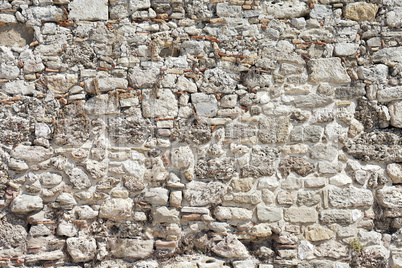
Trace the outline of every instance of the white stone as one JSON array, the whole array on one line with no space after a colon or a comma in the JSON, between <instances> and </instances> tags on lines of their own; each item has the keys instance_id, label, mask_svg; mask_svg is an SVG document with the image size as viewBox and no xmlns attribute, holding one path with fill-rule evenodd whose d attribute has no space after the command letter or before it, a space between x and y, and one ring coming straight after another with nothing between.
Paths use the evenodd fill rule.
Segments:
<instances>
[{"instance_id":1,"label":"white stone","mask_svg":"<svg viewBox=\"0 0 402 268\"><path fill-rule=\"evenodd\" d=\"M309 77L312 83L317 84L323 82L328 82L336 84L347 84L351 82L351 79L346 71L346 69L342 66L340 58L321 58L319 59L313 59L308 62L308 65L310 69L311 73Z\"/></svg>"},{"instance_id":2,"label":"white stone","mask_svg":"<svg viewBox=\"0 0 402 268\"><path fill-rule=\"evenodd\" d=\"M108 19L108 0L73 0L69 5L70 12L69 13L69 19L76 20L87 20L91 21L104 20Z\"/></svg>"},{"instance_id":3,"label":"white stone","mask_svg":"<svg viewBox=\"0 0 402 268\"><path fill-rule=\"evenodd\" d=\"M15 95L33 95L38 92L35 88L35 87L34 83L27 82L22 80L18 80L14 81L3 84L2 88L2 92L6 94Z\"/></svg>"},{"instance_id":4,"label":"white stone","mask_svg":"<svg viewBox=\"0 0 402 268\"><path fill-rule=\"evenodd\" d=\"M151 89L144 89L142 92L143 99L142 102L142 109L144 117L152 117L169 118L176 117L178 113L178 103L173 93L170 89L161 88L157 90Z\"/></svg>"},{"instance_id":5,"label":"white stone","mask_svg":"<svg viewBox=\"0 0 402 268\"><path fill-rule=\"evenodd\" d=\"M334 51L337 56L350 56L354 55L359 47L359 44L355 43L336 43L335 45L335 49Z\"/></svg>"},{"instance_id":6,"label":"white stone","mask_svg":"<svg viewBox=\"0 0 402 268\"><path fill-rule=\"evenodd\" d=\"M18 213L26 213L42 209L43 207L43 202L41 197L23 194L18 196L11 202L10 207L11 212Z\"/></svg>"},{"instance_id":7,"label":"white stone","mask_svg":"<svg viewBox=\"0 0 402 268\"><path fill-rule=\"evenodd\" d=\"M194 156L190 147L188 146L183 146L176 148L172 149L171 154L171 158L172 166L177 167L175 168L181 169L190 167L194 166Z\"/></svg>"},{"instance_id":8,"label":"white stone","mask_svg":"<svg viewBox=\"0 0 402 268\"><path fill-rule=\"evenodd\" d=\"M152 204L157 205L167 205L168 199L168 195L169 191L166 189L159 187L157 188L149 188L147 192L145 193L144 198L146 201Z\"/></svg>"},{"instance_id":9,"label":"white stone","mask_svg":"<svg viewBox=\"0 0 402 268\"><path fill-rule=\"evenodd\" d=\"M386 171L388 175L391 179L393 183L397 184L398 183L402 183L402 167L400 164L394 163L390 163L392 164L388 164L386 168Z\"/></svg>"},{"instance_id":10,"label":"white stone","mask_svg":"<svg viewBox=\"0 0 402 268\"><path fill-rule=\"evenodd\" d=\"M67 250L68 252L75 262L86 262L91 260L95 258L96 252L96 240L92 237L80 237L76 238L69 238L66 240Z\"/></svg>"},{"instance_id":11,"label":"white stone","mask_svg":"<svg viewBox=\"0 0 402 268\"><path fill-rule=\"evenodd\" d=\"M117 221L120 221L125 219L131 216L132 209L133 205L133 201L130 199L112 198L114 199L109 199L104 202L101 206L99 212L99 217Z\"/></svg>"}]
</instances>

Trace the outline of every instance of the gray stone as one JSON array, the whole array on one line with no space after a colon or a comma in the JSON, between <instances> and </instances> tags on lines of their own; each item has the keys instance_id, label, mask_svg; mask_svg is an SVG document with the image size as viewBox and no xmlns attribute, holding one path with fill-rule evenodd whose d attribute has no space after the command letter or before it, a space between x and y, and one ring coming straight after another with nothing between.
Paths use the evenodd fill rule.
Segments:
<instances>
[{"instance_id":1,"label":"gray stone","mask_svg":"<svg viewBox=\"0 0 402 268\"><path fill-rule=\"evenodd\" d=\"M189 79L183 76L180 76L177 81L176 85L177 91L182 92L188 92L193 93L197 92L197 85Z\"/></svg>"},{"instance_id":2,"label":"gray stone","mask_svg":"<svg viewBox=\"0 0 402 268\"><path fill-rule=\"evenodd\" d=\"M55 74L57 75L51 75L45 76L44 80L45 80L47 86L50 91L56 94L64 94L68 92L72 87L78 84L78 75L76 74L68 74L64 75L60 74Z\"/></svg>"},{"instance_id":3,"label":"gray stone","mask_svg":"<svg viewBox=\"0 0 402 268\"><path fill-rule=\"evenodd\" d=\"M73 20L87 20L91 21L104 20L108 19L108 0L73 0L69 5L70 12L69 13L69 18ZM89 9L92 12L88 12Z\"/></svg>"},{"instance_id":4,"label":"gray stone","mask_svg":"<svg viewBox=\"0 0 402 268\"><path fill-rule=\"evenodd\" d=\"M116 100L112 97L111 96L110 98L108 94L101 94L103 95L98 95L91 98L87 101L86 100L84 108L87 114L92 115L102 115L117 114L118 112L118 108L116 104Z\"/></svg>"},{"instance_id":5,"label":"gray stone","mask_svg":"<svg viewBox=\"0 0 402 268\"><path fill-rule=\"evenodd\" d=\"M151 1L149 0L129 0L129 8L130 12L134 12L132 11L147 9L151 7Z\"/></svg>"},{"instance_id":6,"label":"gray stone","mask_svg":"<svg viewBox=\"0 0 402 268\"><path fill-rule=\"evenodd\" d=\"M264 222L276 222L282 220L283 216L283 209L278 207L272 207L266 206L262 204L258 204L256 208L257 208L257 217L259 221Z\"/></svg>"},{"instance_id":7,"label":"gray stone","mask_svg":"<svg viewBox=\"0 0 402 268\"><path fill-rule=\"evenodd\" d=\"M191 94L191 100L195 108L196 112L199 117L211 117L215 116L218 110L218 103L215 96L213 95L209 95L202 93L193 93L195 94Z\"/></svg>"},{"instance_id":8,"label":"gray stone","mask_svg":"<svg viewBox=\"0 0 402 268\"><path fill-rule=\"evenodd\" d=\"M228 3L218 3L216 7L216 11L218 16L221 17L242 17L242 10L241 6L233 5L232 5Z\"/></svg>"},{"instance_id":9,"label":"gray stone","mask_svg":"<svg viewBox=\"0 0 402 268\"><path fill-rule=\"evenodd\" d=\"M62 9L55 6L33 6L28 10L27 14L29 19L31 19L41 21L54 21L54 22L58 21L62 21L64 18L64 13Z\"/></svg>"},{"instance_id":10,"label":"gray stone","mask_svg":"<svg viewBox=\"0 0 402 268\"><path fill-rule=\"evenodd\" d=\"M109 199L103 202L101 206L100 207L99 213L99 217L104 218L105 218L116 221L120 221L125 219L131 216L133 204L133 201L130 199L112 198L114 199Z\"/></svg>"},{"instance_id":11,"label":"gray stone","mask_svg":"<svg viewBox=\"0 0 402 268\"><path fill-rule=\"evenodd\" d=\"M398 128L402 128L402 101L398 101L392 103L388 106L389 114L391 118L390 123L393 126Z\"/></svg>"},{"instance_id":12,"label":"gray stone","mask_svg":"<svg viewBox=\"0 0 402 268\"><path fill-rule=\"evenodd\" d=\"M357 99L355 98L363 97L366 95L366 91L363 85L359 86L349 87L341 87L336 89L335 92L335 96L337 99L348 100Z\"/></svg>"},{"instance_id":13,"label":"gray stone","mask_svg":"<svg viewBox=\"0 0 402 268\"><path fill-rule=\"evenodd\" d=\"M233 93L238 83L232 76L234 76L220 68L212 68L214 69L209 69L204 72L203 78L200 82L199 88L200 88L202 92L209 94L214 93ZM199 42L196 42L196 45L199 46Z\"/></svg>"},{"instance_id":14,"label":"gray stone","mask_svg":"<svg viewBox=\"0 0 402 268\"><path fill-rule=\"evenodd\" d=\"M344 43L339 43L335 44L335 48L334 51L337 56L351 56L357 53L357 49L359 48L359 44L355 43L348 43L342 42Z\"/></svg>"},{"instance_id":15,"label":"gray stone","mask_svg":"<svg viewBox=\"0 0 402 268\"><path fill-rule=\"evenodd\" d=\"M78 168L74 168L65 171L68 176L70 181L74 186L77 190L81 190L89 188L91 186L91 182L87 175L82 169Z\"/></svg>"},{"instance_id":16,"label":"gray stone","mask_svg":"<svg viewBox=\"0 0 402 268\"><path fill-rule=\"evenodd\" d=\"M328 224L337 223L343 225L348 225L352 223L353 221L352 215L351 211L347 210L337 210L333 209L331 210L324 210L320 211L320 222L324 224Z\"/></svg>"},{"instance_id":17,"label":"gray stone","mask_svg":"<svg viewBox=\"0 0 402 268\"><path fill-rule=\"evenodd\" d=\"M337 158L338 154L338 150L332 146L331 145L323 144L315 144L310 150L310 155L311 159L323 160L327 160L331 161Z\"/></svg>"},{"instance_id":18,"label":"gray stone","mask_svg":"<svg viewBox=\"0 0 402 268\"><path fill-rule=\"evenodd\" d=\"M18 66L8 65L5 63L1 63L0 66L0 79L15 79L19 76L20 72Z\"/></svg>"},{"instance_id":19,"label":"gray stone","mask_svg":"<svg viewBox=\"0 0 402 268\"><path fill-rule=\"evenodd\" d=\"M394 184L402 183L402 167L400 164L394 163L390 163L392 164L388 164L386 168L386 172L391 179Z\"/></svg>"},{"instance_id":20,"label":"gray stone","mask_svg":"<svg viewBox=\"0 0 402 268\"><path fill-rule=\"evenodd\" d=\"M309 192L304 192L298 193L297 198L297 204L300 206L313 206L319 204L321 201L321 194L318 190L317 192L307 191Z\"/></svg>"},{"instance_id":21,"label":"gray stone","mask_svg":"<svg viewBox=\"0 0 402 268\"><path fill-rule=\"evenodd\" d=\"M402 7L393 7L393 9L392 10L387 12L386 15L386 21L387 25L391 27L398 28L402 26Z\"/></svg>"},{"instance_id":22,"label":"gray stone","mask_svg":"<svg viewBox=\"0 0 402 268\"><path fill-rule=\"evenodd\" d=\"M313 93L312 94L296 96L298 97L294 99L295 106L298 108L316 108L326 106L332 103L333 103L333 97L331 96L325 96Z\"/></svg>"},{"instance_id":23,"label":"gray stone","mask_svg":"<svg viewBox=\"0 0 402 268\"><path fill-rule=\"evenodd\" d=\"M317 222L318 218L318 214L315 208L299 207L292 207L290 208L284 209L284 219L287 221L294 223L312 223Z\"/></svg>"},{"instance_id":24,"label":"gray stone","mask_svg":"<svg viewBox=\"0 0 402 268\"><path fill-rule=\"evenodd\" d=\"M383 188L378 190L377 189L376 195L377 199L381 205L382 206L386 208L394 209L398 208L402 208L402 187L394 186L387 186Z\"/></svg>"},{"instance_id":25,"label":"gray stone","mask_svg":"<svg viewBox=\"0 0 402 268\"><path fill-rule=\"evenodd\" d=\"M49 159L53 154L53 150L51 149L47 149L43 147L39 146L28 146L20 144L18 146L14 148L11 152L11 156L17 159L21 159L30 162L40 162Z\"/></svg>"},{"instance_id":26,"label":"gray stone","mask_svg":"<svg viewBox=\"0 0 402 268\"><path fill-rule=\"evenodd\" d=\"M10 207L11 212L18 213L28 213L37 210L41 210L43 207L43 202L41 197L23 194L17 197L11 202Z\"/></svg>"},{"instance_id":27,"label":"gray stone","mask_svg":"<svg viewBox=\"0 0 402 268\"><path fill-rule=\"evenodd\" d=\"M186 185L184 192L184 197L188 203L192 206L205 206L211 204L220 204L224 195L226 191L224 184L217 182L211 182L207 183L196 181L192 181Z\"/></svg>"},{"instance_id":28,"label":"gray stone","mask_svg":"<svg viewBox=\"0 0 402 268\"><path fill-rule=\"evenodd\" d=\"M179 214L181 213L175 209L170 209L170 210L166 207L160 207L156 208L152 215L155 224L156 223L180 223Z\"/></svg>"},{"instance_id":29,"label":"gray stone","mask_svg":"<svg viewBox=\"0 0 402 268\"><path fill-rule=\"evenodd\" d=\"M258 137L261 142L265 144L270 144L285 143L288 139L290 123L288 117L261 117L259 123L259 128Z\"/></svg>"},{"instance_id":30,"label":"gray stone","mask_svg":"<svg viewBox=\"0 0 402 268\"><path fill-rule=\"evenodd\" d=\"M373 196L370 190L357 188L352 186L345 188L333 188L329 190L329 201L332 206L336 208L364 207L370 206L373 204L374 200Z\"/></svg>"},{"instance_id":31,"label":"gray stone","mask_svg":"<svg viewBox=\"0 0 402 268\"><path fill-rule=\"evenodd\" d=\"M142 90L142 97L143 95L142 105L143 117L152 117L169 118L176 117L178 113L178 103L173 93L170 89L160 88L162 89L146 89Z\"/></svg>"},{"instance_id":32,"label":"gray stone","mask_svg":"<svg viewBox=\"0 0 402 268\"><path fill-rule=\"evenodd\" d=\"M265 2L265 1L261 3L262 5L262 15L265 15L269 17L278 18L293 18L302 17L308 14L309 12L307 5L305 3L298 0L294 0L296 1L288 2L281 2L277 3Z\"/></svg>"},{"instance_id":33,"label":"gray stone","mask_svg":"<svg viewBox=\"0 0 402 268\"><path fill-rule=\"evenodd\" d=\"M392 67L397 63L402 63L402 47L389 47L381 49L373 54L373 61L376 63L380 62L385 64L390 67Z\"/></svg>"},{"instance_id":34,"label":"gray stone","mask_svg":"<svg viewBox=\"0 0 402 268\"><path fill-rule=\"evenodd\" d=\"M322 58L320 59L313 59L308 62L308 66L311 73L310 76L310 81L315 84L323 82L328 82L336 84L347 84L351 82L351 80L344 67L343 67L339 58Z\"/></svg>"},{"instance_id":35,"label":"gray stone","mask_svg":"<svg viewBox=\"0 0 402 268\"><path fill-rule=\"evenodd\" d=\"M96 252L96 240L92 237L80 237L76 238L69 238L66 240L67 250L68 252L75 262L86 262L91 260L95 258Z\"/></svg>"},{"instance_id":36,"label":"gray stone","mask_svg":"<svg viewBox=\"0 0 402 268\"><path fill-rule=\"evenodd\" d=\"M157 205L167 205L168 199L168 195L169 191L166 189L159 187L155 188L149 188L147 192L145 193L144 198L146 201L152 204Z\"/></svg>"},{"instance_id":37,"label":"gray stone","mask_svg":"<svg viewBox=\"0 0 402 268\"><path fill-rule=\"evenodd\" d=\"M359 79L362 79L380 83L382 84L386 84L388 80L387 79L388 74L389 70L387 66L384 64L377 64L372 67L368 68L362 66L357 69L357 72Z\"/></svg>"},{"instance_id":38,"label":"gray stone","mask_svg":"<svg viewBox=\"0 0 402 268\"><path fill-rule=\"evenodd\" d=\"M108 245L111 255L117 258L123 258L131 260L144 259L151 255L153 251L154 241L152 240L133 239L117 238L113 238L108 240Z\"/></svg>"},{"instance_id":39,"label":"gray stone","mask_svg":"<svg viewBox=\"0 0 402 268\"><path fill-rule=\"evenodd\" d=\"M382 102L388 102L402 99L402 88L401 86L397 86L395 87L386 87L382 89L378 90L377 95L378 100Z\"/></svg>"},{"instance_id":40,"label":"gray stone","mask_svg":"<svg viewBox=\"0 0 402 268\"><path fill-rule=\"evenodd\" d=\"M311 142L315 143L319 142L323 133L323 128L319 126L310 125L308 126L298 126L294 128L291 132L290 136L290 140L293 142Z\"/></svg>"},{"instance_id":41,"label":"gray stone","mask_svg":"<svg viewBox=\"0 0 402 268\"><path fill-rule=\"evenodd\" d=\"M42 185L47 186L52 186L57 185L62 182L63 179L61 175L54 173L46 172L41 174L40 173L40 178Z\"/></svg>"}]
</instances>

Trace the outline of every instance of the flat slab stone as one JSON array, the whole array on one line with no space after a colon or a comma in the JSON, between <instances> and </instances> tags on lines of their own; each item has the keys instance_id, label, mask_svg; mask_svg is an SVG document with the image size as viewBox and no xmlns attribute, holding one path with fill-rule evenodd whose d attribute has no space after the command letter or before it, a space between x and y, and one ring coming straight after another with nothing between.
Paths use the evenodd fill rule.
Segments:
<instances>
[{"instance_id":1,"label":"flat slab stone","mask_svg":"<svg viewBox=\"0 0 402 268\"><path fill-rule=\"evenodd\" d=\"M91 21L104 20L108 20L108 0L75 0L69 4L69 19L76 20L87 20Z\"/></svg>"}]
</instances>

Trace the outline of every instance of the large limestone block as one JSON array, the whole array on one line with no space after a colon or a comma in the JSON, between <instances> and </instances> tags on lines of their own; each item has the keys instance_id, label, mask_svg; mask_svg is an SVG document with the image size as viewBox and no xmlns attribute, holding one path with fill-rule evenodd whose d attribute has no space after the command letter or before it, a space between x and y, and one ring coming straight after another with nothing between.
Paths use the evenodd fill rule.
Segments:
<instances>
[{"instance_id":1,"label":"large limestone block","mask_svg":"<svg viewBox=\"0 0 402 268\"><path fill-rule=\"evenodd\" d=\"M95 258L96 252L96 240L92 237L75 237L73 238L68 238L66 241L67 246L67 250L68 252L75 262L84 262L89 261Z\"/></svg>"},{"instance_id":2,"label":"large limestone block","mask_svg":"<svg viewBox=\"0 0 402 268\"><path fill-rule=\"evenodd\" d=\"M284 219L287 221L294 223L313 223L317 221L318 219L318 214L315 208L299 207L292 207L290 208L284 209Z\"/></svg>"},{"instance_id":3,"label":"large limestone block","mask_svg":"<svg viewBox=\"0 0 402 268\"><path fill-rule=\"evenodd\" d=\"M262 117L259 122L259 128L258 137L260 141L265 144L271 144L284 143L288 140L290 123L288 117Z\"/></svg>"},{"instance_id":4,"label":"large limestone block","mask_svg":"<svg viewBox=\"0 0 402 268\"><path fill-rule=\"evenodd\" d=\"M402 26L402 7L394 7L392 11L387 12L387 15L386 22L388 26L397 28Z\"/></svg>"},{"instance_id":5,"label":"large limestone block","mask_svg":"<svg viewBox=\"0 0 402 268\"><path fill-rule=\"evenodd\" d=\"M56 74L56 75L49 76L51 75L45 76L45 80L48 88L50 91L56 94L63 94L69 91L70 87L71 88L78 83L78 75L76 74Z\"/></svg>"},{"instance_id":6,"label":"large limestone block","mask_svg":"<svg viewBox=\"0 0 402 268\"><path fill-rule=\"evenodd\" d=\"M377 191L377 199L382 206L386 208L402 208L402 187L397 187L393 186L391 187L387 186L383 188L378 190Z\"/></svg>"},{"instance_id":7,"label":"large limestone block","mask_svg":"<svg viewBox=\"0 0 402 268\"><path fill-rule=\"evenodd\" d=\"M117 258L123 258L132 260L141 259L148 257L153 251L154 240L129 239L113 238L114 239L109 239L108 244L112 255Z\"/></svg>"},{"instance_id":8,"label":"large limestone block","mask_svg":"<svg viewBox=\"0 0 402 268\"><path fill-rule=\"evenodd\" d=\"M17 197L11 202L10 207L11 212L18 213L26 213L42 209L43 207L43 203L42 198L38 196L34 196L23 194Z\"/></svg>"},{"instance_id":9,"label":"large limestone block","mask_svg":"<svg viewBox=\"0 0 402 268\"><path fill-rule=\"evenodd\" d=\"M2 92L6 94L15 95L33 95L38 92L35 88L35 87L34 83L27 82L22 80L18 80L14 81L3 84L2 88Z\"/></svg>"},{"instance_id":10,"label":"large limestone block","mask_svg":"<svg viewBox=\"0 0 402 268\"><path fill-rule=\"evenodd\" d=\"M178 113L178 103L173 93L170 89L163 88L159 89L144 89L142 92L143 99L142 102L142 109L144 117L150 117L171 118L176 117Z\"/></svg>"},{"instance_id":11,"label":"large limestone block","mask_svg":"<svg viewBox=\"0 0 402 268\"><path fill-rule=\"evenodd\" d=\"M108 20L108 0L73 0L69 5L70 12L69 13L69 19L76 20L87 20L91 21L104 20Z\"/></svg>"},{"instance_id":12,"label":"large limestone block","mask_svg":"<svg viewBox=\"0 0 402 268\"><path fill-rule=\"evenodd\" d=\"M125 219L131 216L132 209L133 205L133 203L131 199L127 199L115 198L113 199L109 199L104 202L101 206L99 212L99 217L117 221L120 221Z\"/></svg>"},{"instance_id":13,"label":"large limestone block","mask_svg":"<svg viewBox=\"0 0 402 268\"><path fill-rule=\"evenodd\" d=\"M248 221L252 220L252 210L242 208L230 207L223 207L219 206L215 209L214 213L217 219L220 220L224 220L243 221Z\"/></svg>"},{"instance_id":14,"label":"large limestone block","mask_svg":"<svg viewBox=\"0 0 402 268\"><path fill-rule=\"evenodd\" d=\"M381 62L391 67L395 67L393 63L402 63L402 47L398 46L399 47L389 47L381 49L373 54L373 62L378 63L376 62Z\"/></svg>"},{"instance_id":15,"label":"large limestone block","mask_svg":"<svg viewBox=\"0 0 402 268\"><path fill-rule=\"evenodd\" d=\"M358 2L356 3L352 3L348 4L344 10L344 16L348 19L354 20L357 21L372 21L374 20L379 7L377 5L364 2Z\"/></svg>"},{"instance_id":16,"label":"large limestone block","mask_svg":"<svg viewBox=\"0 0 402 268\"><path fill-rule=\"evenodd\" d=\"M276 222L282 219L283 217L283 208L264 206L266 205L260 204L258 205L257 206L257 217L259 221L264 222Z\"/></svg>"},{"instance_id":17,"label":"large limestone block","mask_svg":"<svg viewBox=\"0 0 402 268\"><path fill-rule=\"evenodd\" d=\"M334 232L324 227L317 225L311 225L306 228L305 235L306 239L313 242L326 240L330 239L334 236Z\"/></svg>"},{"instance_id":18,"label":"large limestone block","mask_svg":"<svg viewBox=\"0 0 402 268\"><path fill-rule=\"evenodd\" d=\"M187 168L193 166L194 166L194 156L189 146L183 146L176 148L172 149L171 156L171 158L172 166L177 168L180 169Z\"/></svg>"},{"instance_id":19,"label":"large limestone block","mask_svg":"<svg viewBox=\"0 0 402 268\"><path fill-rule=\"evenodd\" d=\"M309 78L313 84L317 84L323 82L327 82L337 84L347 84L351 82L350 78L344 67L342 66L340 58L321 58L319 59L313 59L308 62L308 66L311 73Z\"/></svg>"},{"instance_id":20,"label":"large limestone block","mask_svg":"<svg viewBox=\"0 0 402 268\"><path fill-rule=\"evenodd\" d=\"M329 201L332 206L336 208L342 208L359 207L370 206L373 204L374 200L372 193L370 190L358 188L351 186L344 188L340 188L336 187L329 190Z\"/></svg>"},{"instance_id":21,"label":"large limestone block","mask_svg":"<svg viewBox=\"0 0 402 268\"><path fill-rule=\"evenodd\" d=\"M21 159L30 162L40 162L50 158L53 154L53 150L51 149L47 149L43 147L39 146L28 146L20 144L18 146L14 148L11 152L11 156L17 159Z\"/></svg>"},{"instance_id":22,"label":"large limestone block","mask_svg":"<svg viewBox=\"0 0 402 268\"><path fill-rule=\"evenodd\" d=\"M389 102L402 99L402 88L401 86L397 86L395 87L386 87L382 89L378 90L377 95L378 100L381 102Z\"/></svg>"}]
</instances>

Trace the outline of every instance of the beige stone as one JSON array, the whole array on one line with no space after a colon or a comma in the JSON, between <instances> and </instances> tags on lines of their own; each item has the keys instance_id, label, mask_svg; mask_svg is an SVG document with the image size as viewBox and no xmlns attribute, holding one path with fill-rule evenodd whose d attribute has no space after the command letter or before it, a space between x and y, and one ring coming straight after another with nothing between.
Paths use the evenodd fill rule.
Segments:
<instances>
[{"instance_id":1,"label":"beige stone","mask_svg":"<svg viewBox=\"0 0 402 268\"><path fill-rule=\"evenodd\" d=\"M305 236L307 240L315 242L317 241L321 241L330 239L334 236L334 232L324 227L316 225L312 225L307 227L305 232Z\"/></svg>"},{"instance_id":2,"label":"beige stone","mask_svg":"<svg viewBox=\"0 0 402 268\"><path fill-rule=\"evenodd\" d=\"M358 2L354 3L351 3L346 6L344 10L344 16L348 19L354 20L357 21L372 21L374 20L379 7L377 5L369 3L363 2Z\"/></svg>"}]
</instances>

